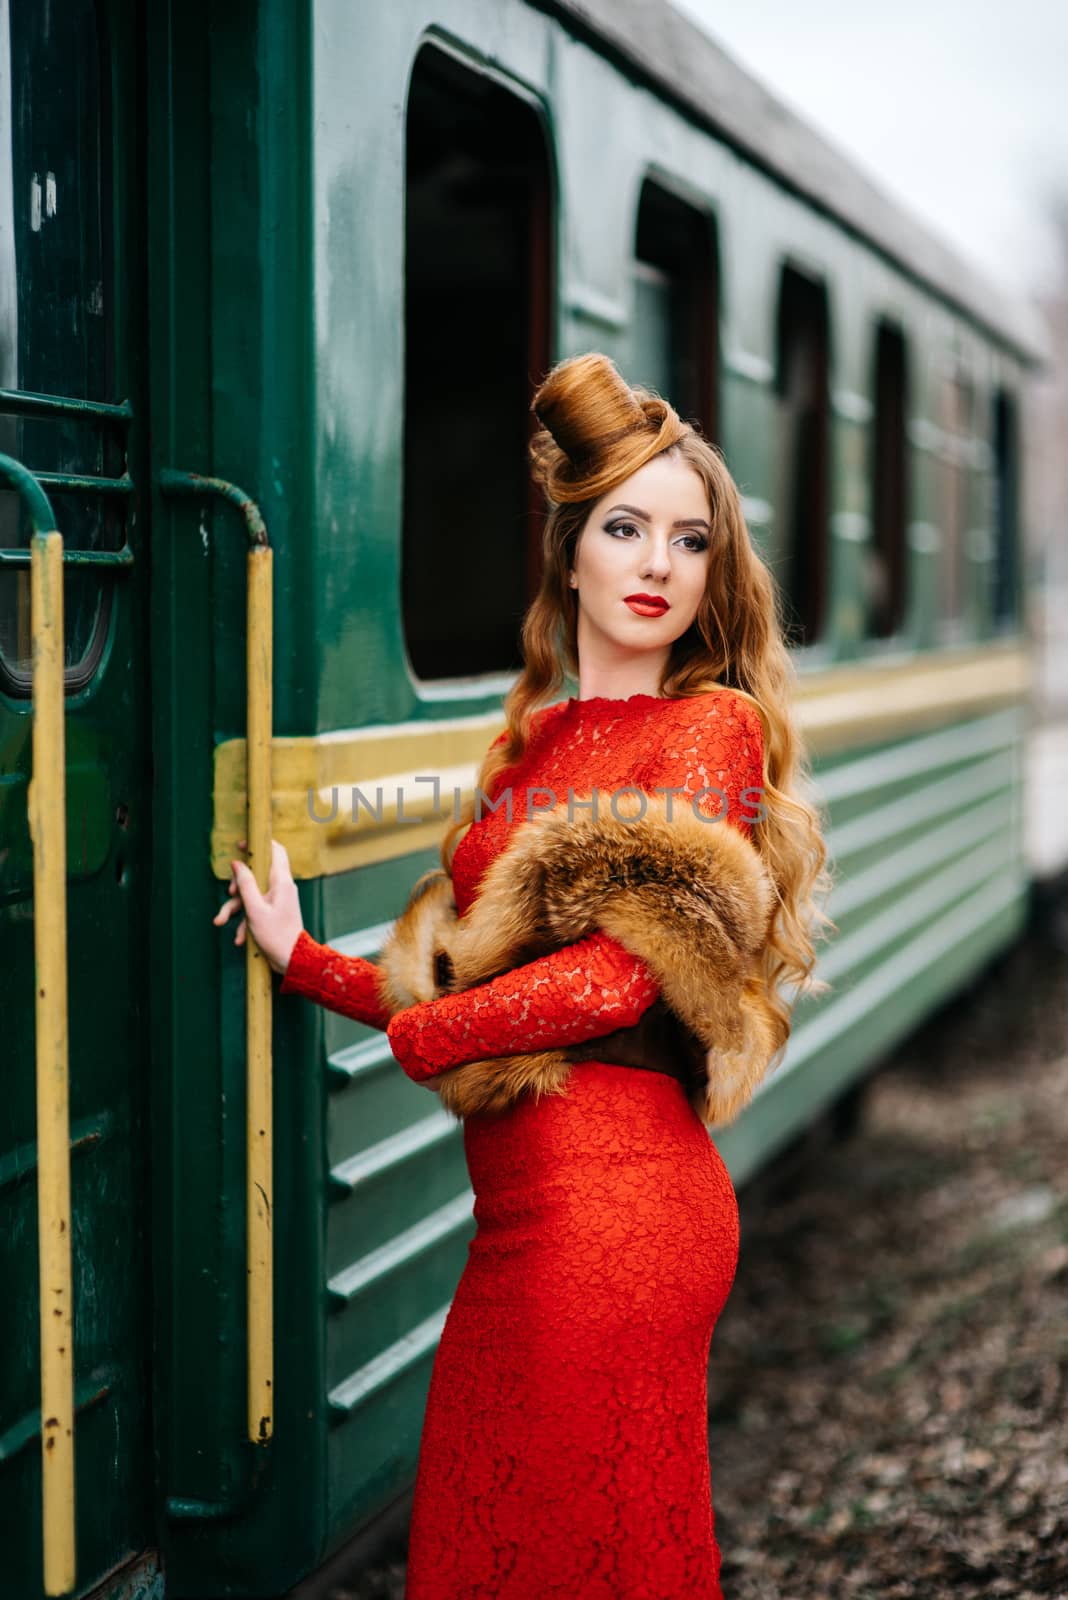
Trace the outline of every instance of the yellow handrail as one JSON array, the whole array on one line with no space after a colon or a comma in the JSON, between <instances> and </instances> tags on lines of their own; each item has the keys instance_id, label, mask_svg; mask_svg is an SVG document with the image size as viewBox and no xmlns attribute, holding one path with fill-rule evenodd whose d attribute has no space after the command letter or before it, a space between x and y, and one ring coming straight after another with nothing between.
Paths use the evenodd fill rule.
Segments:
<instances>
[{"instance_id":1,"label":"yellow handrail","mask_svg":"<svg viewBox=\"0 0 1068 1600\"><path fill-rule=\"evenodd\" d=\"M33 536L31 574L33 772L28 795L34 866L34 901L38 1203L42 1469L45 1593L50 1596L68 1593L75 1585L74 1441L67 978L65 750L64 695L63 539L57 531Z\"/></svg>"},{"instance_id":2,"label":"yellow handrail","mask_svg":"<svg viewBox=\"0 0 1068 1600\"><path fill-rule=\"evenodd\" d=\"M273 1433L273 1153L272 984L270 965L246 925L246 1078L247 1100L246 1165L248 1366L247 1371L247 1429L250 1442L265 1444ZM273 618L273 555L260 511L247 495L225 480L166 469L159 474L163 492L190 497L221 497L235 505L244 517L250 543L247 560L246 639L247 687L246 730L246 769L248 863L262 892L267 891L271 861Z\"/></svg>"},{"instance_id":3,"label":"yellow handrail","mask_svg":"<svg viewBox=\"0 0 1068 1600\"><path fill-rule=\"evenodd\" d=\"M66 839L63 545L48 498L30 472L14 459L0 454L0 480L18 494L31 520L30 585L32 688L32 771L27 798L33 857L34 911L36 1104L42 1471L43 1575L46 1596L69 1594L76 1582L72 1264L71 1242L66 881Z\"/></svg>"},{"instance_id":4,"label":"yellow handrail","mask_svg":"<svg viewBox=\"0 0 1068 1600\"><path fill-rule=\"evenodd\" d=\"M247 1170L248 1360L248 1427L250 1440L263 1443L271 1436L273 1424L272 1099L272 982L270 965L246 926L247 958L246 978ZM247 555L247 765L249 862L261 891L267 890L271 858L272 819L271 815L272 669L273 643L272 618L273 552L269 546L253 546Z\"/></svg>"}]
</instances>

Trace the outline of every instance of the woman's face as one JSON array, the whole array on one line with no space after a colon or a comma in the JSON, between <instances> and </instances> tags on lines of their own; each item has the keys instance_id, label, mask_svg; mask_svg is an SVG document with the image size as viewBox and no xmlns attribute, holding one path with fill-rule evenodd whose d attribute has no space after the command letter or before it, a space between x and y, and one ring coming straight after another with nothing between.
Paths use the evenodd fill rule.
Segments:
<instances>
[{"instance_id":1,"label":"woman's face","mask_svg":"<svg viewBox=\"0 0 1068 1600\"><path fill-rule=\"evenodd\" d=\"M661 452L596 502L580 533L569 581L579 595L578 652L618 661L635 652L658 651L666 659L670 645L692 624L706 586L711 557L711 511L704 482L695 469L680 459ZM644 596L667 603L643 608L628 597Z\"/></svg>"}]
</instances>

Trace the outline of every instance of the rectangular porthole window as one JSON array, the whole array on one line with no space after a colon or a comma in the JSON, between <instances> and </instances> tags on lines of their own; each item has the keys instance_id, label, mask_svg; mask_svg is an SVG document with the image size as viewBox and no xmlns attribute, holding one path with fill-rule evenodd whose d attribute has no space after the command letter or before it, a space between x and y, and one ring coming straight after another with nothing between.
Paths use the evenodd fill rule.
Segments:
<instances>
[{"instance_id":1,"label":"rectangular porthole window","mask_svg":"<svg viewBox=\"0 0 1068 1600\"><path fill-rule=\"evenodd\" d=\"M784 595L786 631L791 644L807 646L816 642L823 632L827 602L830 433L829 396L829 316L825 287L788 265L781 276L777 317L776 393L778 402L778 448L773 569Z\"/></svg>"},{"instance_id":2,"label":"rectangular porthole window","mask_svg":"<svg viewBox=\"0 0 1068 1600\"><path fill-rule=\"evenodd\" d=\"M893 636L902 626L906 603L906 532L908 497L907 400L907 353L902 330L883 320L877 327L874 357L874 412L871 434L872 530L867 598L868 634L879 639Z\"/></svg>"},{"instance_id":3,"label":"rectangular porthole window","mask_svg":"<svg viewBox=\"0 0 1068 1600\"><path fill-rule=\"evenodd\" d=\"M992 613L995 627L1010 631L1016 627L1018 620L1021 557L1019 527L1019 504L1020 500L1018 414L1015 397L1002 387L995 394L993 404L993 526L995 538L995 563L993 579Z\"/></svg>"}]
</instances>

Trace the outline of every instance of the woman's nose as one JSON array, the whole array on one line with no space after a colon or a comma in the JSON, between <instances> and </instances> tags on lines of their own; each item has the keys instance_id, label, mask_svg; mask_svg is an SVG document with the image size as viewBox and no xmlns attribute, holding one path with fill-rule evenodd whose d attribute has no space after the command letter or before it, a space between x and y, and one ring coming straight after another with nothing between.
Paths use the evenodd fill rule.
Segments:
<instances>
[{"instance_id":1,"label":"woman's nose","mask_svg":"<svg viewBox=\"0 0 1068 1600\"><path fill-rule=\"evenodd\" d=\"M646 557L641 569L641 575L662 579L667 577L670 572L670 560L667 550L650 547L646 552Z\"/></svg>"}]
</instances>

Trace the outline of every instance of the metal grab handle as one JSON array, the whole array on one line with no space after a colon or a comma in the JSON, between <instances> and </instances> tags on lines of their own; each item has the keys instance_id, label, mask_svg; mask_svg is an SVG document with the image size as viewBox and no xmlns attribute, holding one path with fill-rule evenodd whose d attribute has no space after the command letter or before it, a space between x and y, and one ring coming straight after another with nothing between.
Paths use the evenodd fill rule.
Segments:
<instances>
[{"instance_id":1,"label":"metal grab handle","mask_svg":"<svg viewBox=\"0 0 1068 1600\"><path fill-rule=\"evenodd\" d=\"M28 818L33 850L39 1290L41 1393L43 1571L45 1595L58 1596L74 1590L76 1578L71 1237L66 880L66 840L63 543L47 496L30 472L8 456L0 454L0 480L19 495L31 519L32 775L28 790Z\"/></svg>"},{"instance_id":2,"label":"metal grab handle","mask_svg":"<svg viewBox=\"0 0 1068 1600\"><path fill-rule=\"evenodd\" d=\"M273 1433L273 1360L272 993L271 969L246 922L247 1244L247 1307L248 1341L247 1436L253 1443L266 1443ZM160 472L160 486L164 493L192 498L223 498L242 512L248 533L246 642L247 662L247 835L249 863L261 892L267 890L271 851L273 627L272 623L273 555L260 509L244 492L224 480L166 469Z\"/></svg>"}]
</instances>

